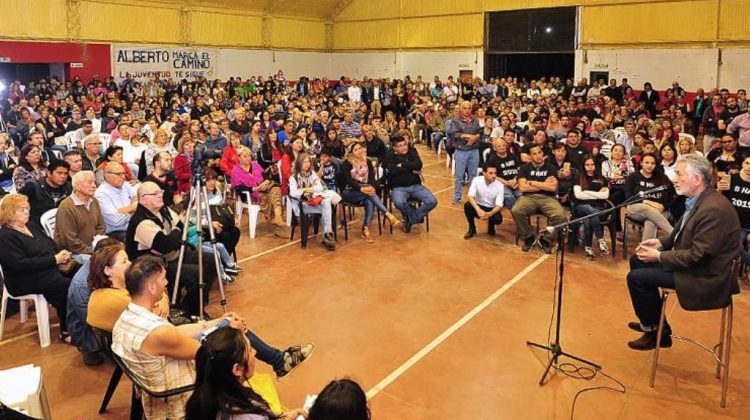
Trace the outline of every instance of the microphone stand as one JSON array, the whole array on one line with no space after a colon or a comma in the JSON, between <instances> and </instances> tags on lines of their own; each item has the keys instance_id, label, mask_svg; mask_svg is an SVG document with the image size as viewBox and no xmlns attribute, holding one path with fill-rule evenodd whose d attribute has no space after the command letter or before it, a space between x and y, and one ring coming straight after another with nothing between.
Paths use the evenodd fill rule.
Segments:
<instances>
[{"instance_id":1,"label":"microphone stand","mask_svg":"<svg viewBox=\"0 0 750 420\"><path fill-rule=\"evenodd\" d=\"M646 194L634 196L620 204L607 209L547 228L550 233L557 231L558 235L558 245L557 252L559 255L559 262L558 273L559 285L557 289L556 320L555 335L551 344L544 344L527 341L527 345L547 350L553 354L547 365L539 382L539 385L544 385L549 372L553 365L557 366L559 357L564 356L573 359L591 366L600 371L602 366L577 356L573 355L562 350L561 342L561 319L564 278L565 242L565 238L570 229L571 225L576 225L588 219L608 214L617 211L621 208L634 203L640 202L647 198Z\"/></svg>"}]
</instances>

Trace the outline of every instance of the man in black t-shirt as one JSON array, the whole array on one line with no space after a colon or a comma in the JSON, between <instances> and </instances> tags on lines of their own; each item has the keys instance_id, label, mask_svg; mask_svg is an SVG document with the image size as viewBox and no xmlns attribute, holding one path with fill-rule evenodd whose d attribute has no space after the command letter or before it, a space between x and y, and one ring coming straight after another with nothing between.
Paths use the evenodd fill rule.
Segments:
<instances>
[{"instance_id":1,"label":"man in black t-shirt","mask_svg":"<svg viewBox=\"0 0 750 420\"><path fill-rule=\"evenodd\" d=\"M153 165L154 169L144 180L144 182L148 181L153 182L159 186L162 191L164 205L174 209L174 205L182 203L183 196L175 195L177 188L176 178L172 169L172 156L167 152L160 152L153 157Z\"/></svg>"},{"instance_id":2,"label":"man in black t-shirt","mask_svg":"<svg viewBox=\"0 0 750 420\"><path fill-rule=\"evenodd\" d=\"M727 175L720 178L717 185L717 189L731 202L737 213L740 221L741 229L739 241L740 245L740 257L743 263L750 266L750 254L748 251L748 244L750 240L750 156L745 156L741 163L741 169L739 173L732 175Z\"/></svg>"},{"instance_id":3,"label":"man in black t-shirt","mask_svg":"<svg viewBox=\"0 0 750 420\"><path fill-rule=\"evenodd\" d=\"M573 129L568 131L566 138L567 159L576 170L582 170L583 162L584 157L588 154L581 144L581 133L577 130Z\"/></svg>"},{"instance_id":4,"label":"man in black t-shirt","mask_svg":"<svg viewBox=\"0 0 750 420\"><path fill-rule=\"evenodd\" d=\"M508 151L508 145L504 138L498 138L493 141L493 153L489 156L485 165L497 168L497 180L504 185L504 208L512 208L517 199L521 197L521 192L518 188L517 176L521 163L517 156Z\"/></svg>"},{"instance_id":5,"label":"man in black t-shirt","mask_svg":"<svg viewBox=\"0 0 750 420\"><path fill-rule=\"evenodd\" d=\"M18 192L28 197L30 208L30 216L29 221L39 226L41 216L49 210L57 208L62 200L69 196L72 192L72 186L68 182L68 177L70 165L66 162L62 160L53 160L48 167L48 175L36 182L29 182Z\"/></svg>"},{"instance_id":6,"label":"man in black t-shirt","mask_svg":"<svg viewBox=\"0 0 750 420\"><path fill-rule=\"evenodd\" d=\"M530 149L531 162L522 166L519 170L518 177L518 185L522 195L516 202L511 211L516 223L518 236L524 240L523 251L527 253L533 246L535 241L530 224L530 215L540 213L548 217L548 225L556 225L565 222L565 211L555 197L558 186L555 168L544 160L544 155L541 147L537 146ZM545 253L550 253L553 241L549 234L545 231L539 238L539 242Z\"/></svg>"}]
</instances>

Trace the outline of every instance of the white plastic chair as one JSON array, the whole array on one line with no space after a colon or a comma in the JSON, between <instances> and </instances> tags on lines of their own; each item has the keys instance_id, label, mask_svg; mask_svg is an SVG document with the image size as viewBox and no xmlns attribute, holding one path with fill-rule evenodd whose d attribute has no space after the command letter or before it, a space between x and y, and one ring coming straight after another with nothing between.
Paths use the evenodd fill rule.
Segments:
<instances>
[{"instance_id":1,"label":"white plastic chair","mask_svg":"<svg viewBox=\"0 0 750 420\"><path fill-rule=\"evenodd\" d=\"M102 152L104 152L109 148L111 140L111 135L106 133L99 133L99 138L101 143L100 147L101 147Z\"/></svg>"},{"instance_id":2,"label":"white plastic chair","mask_svg":"<svg viewBox=\"0 0 750 420\"><path fill-rule=\"evenodd\" d=\"M492 151L492 148L486 148L482 153L482 161L486 163L489 155L490 151ZM480 175L483 175L483 168L481 164L478 168L477 173L478 177Z\"/></svg>"},{"instance_id":3,"label":"white plastic chair","mask_svg":"<svg viewBox=\"0 0 750 420\"><path fill-rule=\"evenodd\" d=\"M40 222L45 232L50 238L54 238L54 234L56 223L56 214L58 209L54 208L49 210L43 214L40 218Z\"/></svg>"},{"instance_id":4,"label":"white plastic chair","mask_svg":"<svg viewBox=\"0 0 750 420\"><path fill-rule=\"evenodd\" d=\"M238 226L244 209L248 210L249 234L251 239L254 239L256 235L256 230L258 222L258 216L261 209L259 205L252 203L251 194L248 190L242 193L246 198L246 202L243 203L239 196L235 201L235 210Z\"/></svg>"},{"instance_id":5,"label":"white plastic chair","mask_svg":"<svg viewBox=\"0 0 750 420\"><path fill-rule=\"evenodd\" d=\"M614 145L614 143L608 140L602 140L602 146L600 152L601 153L608 159L610 159L611 155L611 150Z\"/></svg>"},{"instance_id":6,"label":"white plastic chair","mask_svg":"<svg viewBox=\"0 0 750 420\"><path fill-rule=\"evenodd\" d=\"M13 409L24 413L34 418L45 419L52 419L43 379L43 375L40 367L29 364L0 371L0 397L5 405Z\"/></svg>"},{"instance_id":7,"label":"white plastic chair","mask_svg":"<svg viewBox=\"0 0 750 420\"><path fill-rule=\"evenodd\" d=\"M71 132L67 132L64 136L66 145L69 150L77 149L78 145L75 139L75 136L76 132L74 131L69 131Z\"/></svg>"},{"instance_id":8,"label":"white plastic chair","mask_svg":"<svg viewBox=\"0 0 750 420\"><path fill-rule=\"evenodd\" d=\"M49 311L49 305L43 295L39 294L32 294L20 296L12 296L4 286L2 294L2 301L0 311L0 340L2 340L8 300L11 299L18 300L20 305L21 323L26 323L28 320L28 301L34 301L40 344L41 348L48 347L51 343L50 334ZM0 266L0 274L2 274L2 269Z\"/></svg>"}]
</instances>

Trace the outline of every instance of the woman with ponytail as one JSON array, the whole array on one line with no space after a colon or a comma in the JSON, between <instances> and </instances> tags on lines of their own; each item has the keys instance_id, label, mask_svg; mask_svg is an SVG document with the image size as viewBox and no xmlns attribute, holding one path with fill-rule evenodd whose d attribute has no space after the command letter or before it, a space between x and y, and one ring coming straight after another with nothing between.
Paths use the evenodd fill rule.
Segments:
<instances>
[{"instance_id":1,"label":"woman with ponytail","mask_svg":"<svg viewBox=\"0 0 750 420\"><path fill-rule=\"evenodd\" d=\"M247 338L240 330L233 328L220 328L205 337L196 355L196 378L194 391L186 405L186 420L252 420L295 419L301 415L306 418L304 410L298 409L279 415L274 414L265 400L251 388L244 384L253 376L255 368L255 352Z\"/></svg>"}]
</instances>

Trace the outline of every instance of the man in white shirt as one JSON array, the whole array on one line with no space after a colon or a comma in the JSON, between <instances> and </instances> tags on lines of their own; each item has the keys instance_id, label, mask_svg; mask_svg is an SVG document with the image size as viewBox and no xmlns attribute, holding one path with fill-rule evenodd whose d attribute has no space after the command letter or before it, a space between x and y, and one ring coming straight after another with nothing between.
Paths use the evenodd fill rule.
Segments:
<instances>
[{"instance_id":1,"label":"man in white shirt","mask_svg":"<svg viewBox=\"0 0 750 420\"><path fill-rule=\"evenodd\" d=\"M501 211L503 206L504 196L504 185L496 180L497 168L493 166L486 165L483 169L483 175L478 176L473 179L468 192L468 200L464 206L464 212L469 226L468 230L464 236L464 239L471 239L476 233L475 217L481 220L486 220L488 224L488 235L495 236L495 225L502 224L502 216Z\"/></svg>"},{"instance_id":2,"label":"man in white shirt","mask_svg":"<svg viewBox=\"0 0 750 420\"><path fill-rule=\"evenodd\" d=\"M358 85L358 83L356 80L352 80L347 92L348 97L351 104L356 104L361 102L361 97L362 93L361 89Z\"/></svg>"},{"instance_id":3,"label":"man in white shirt","mask_svg":"<svg viewBox=\"0 0 750 420\"><path fill-rule=\"evenodd\" d=\"M631 149L634 147L635 143L634 137L636 132L636 126L635 122L631 120L627 120L624 125L625 132L620 134L616 140L618 144L622 144L625 148L627 154L630 154Z\"/></svg>"},{"instance_id":4,"label":"man in white shirt","mask_svg":"<svg viewBox=\"0 0 750 420\"><path fill-rule=\"evenodd\" d=\"M124 242L126 232L131 215L135 212L138 204L137 197L137 190L124 180L125 173L122 165L116 162L110 162L105 166L104 173L104 181L97 189L95 195L99 203L105 225L105 231L108 236L112 237Z\"/></svg>"},{"instance_id":5,"label":"man in white shirt","mask_svg":"<svg viewBox=\"0 0 750 420\"><path fill-rule=\"evenodd\" d=\"M457 101L459 92L458 88L453 81L449 79L447 85L443 89L443 94L445 94L448 103L454 103Z\"/></svg>"}]
</instances>

